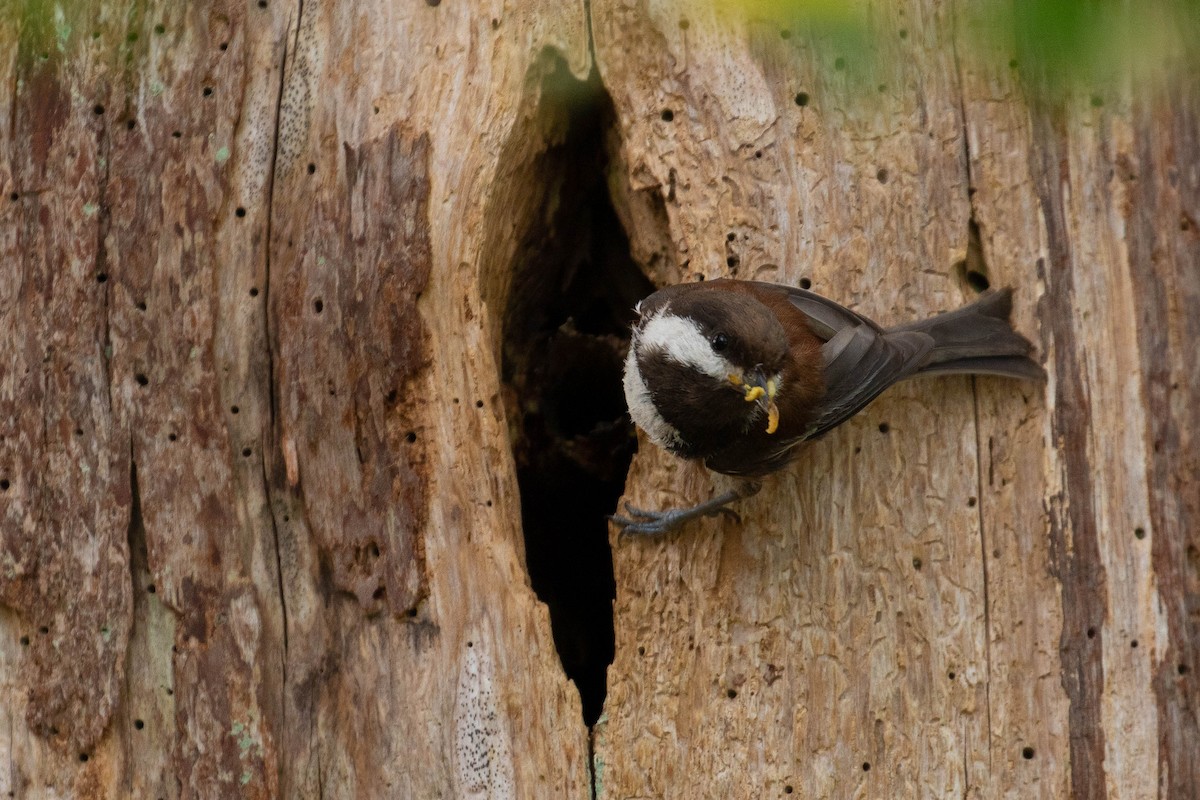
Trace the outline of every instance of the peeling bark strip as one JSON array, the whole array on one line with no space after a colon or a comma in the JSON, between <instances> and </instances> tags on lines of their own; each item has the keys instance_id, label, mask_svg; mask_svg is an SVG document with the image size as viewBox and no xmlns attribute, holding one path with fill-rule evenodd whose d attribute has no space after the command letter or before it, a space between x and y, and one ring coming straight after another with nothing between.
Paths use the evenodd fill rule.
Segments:
<instances>
[{"instance_id":1,"label":"peeling bark strip","mask_svg":"<svg viewBox=\"0 0 1200 800\"><path fill-rule=\"evenodd\" d=\"M1136 105L1138 196L1126 211L1138 320L1138 333L1147 407L1147 450L1154 454L1150 467L1150 524L1153 563L1170 641L1159 658L1154 682L1159 714L1159 790L1163 797L1189 797L1200 787L1200 758L1195 757L1200 735L1200 671L1200 402L1200 348L1200 287L1194 277L1200 261L1200 171L1200 84L1194 81L1190 87L1175 87L1167 94ZM1163 120L1164 106L1173 116L1169 123Z\"/></svg>"},{"instance_id":2,"label":"peeling bark strip","mask_svg":"<svg viewBox=\"0 0 1200 800\"><path fill-rule=\"evenodd\" d=\"M103 733L119 701L132 615L126 538L130 509L128 441L115 429L107 347L108 307L111 289L103 264L105 217L102 209L109 131L104 117L94 113L92 100L107 82L103 49L59 41L47 8L27 4L15 21L21 32L14 75L0 76L3 85L24 88L10 99L0 137L0 186L5 191L0 212L0 470L0 602L18 612L26 720L33 731L73 757L88 753ZM60 12L59 26L87 25L87 10L71 3ZM76 62L86 49L96 60L81 70ZM0 32L7 21L0 11Z\"/></svg>"},{"instance_id":3,"label":"peeling bark strip","mask_svg":"<svg viewBox=\"0 0 1200 800\"><path fill-rule=\"evenodd\" d=\"M429 139L392 128L384 136L357 149L344 147L344 191L331 184L313 199L310 217L302 227L285 222L301 238L297 248L274 262L281 286L277 299L284 446L296 445L299 485L309 523L329 563L335 588L352 593L368 613L387 608L395 615L414 609L427 591L420 534L426 518L425 433L415 412L422 400L414 396L416 379L429 362L426 328L415 305L428 280L431 261L428 214Z\"/></svg>"},{"instance_id":4,"label":"peeling bark strip","mask_svg":"<svg viewBox=\"0 0 1200 800\"><path fill-rule=\"evenodd\" d=\"M1071 241L1066 226L1062 187L1068 180L1067 135L1060 120L1046 108L1033 112L1034 151L1029 154L1045 223L1050 263L1041 267L1047 288L1040 317L1053 347L1056 392L1052 429L1062 458L1064 491L1050 501L1051 568L1062 587L1063 624L1059 643L1062 663L1061 680L1069 699L1071 790L1075 797L1105 797L1105 736L1101 707L1104 679L1102 645L1107 604L1104 569L1099 552L1087 442L1093 420L1079 350L1083 343L1076 338Z\"/></svg>"}]
</instances>

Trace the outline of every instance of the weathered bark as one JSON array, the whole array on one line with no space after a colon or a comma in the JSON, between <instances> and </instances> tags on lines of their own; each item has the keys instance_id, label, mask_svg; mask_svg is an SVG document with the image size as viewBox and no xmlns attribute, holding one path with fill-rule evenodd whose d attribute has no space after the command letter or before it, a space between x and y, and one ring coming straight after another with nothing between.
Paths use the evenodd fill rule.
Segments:
<instances>
[{"instance_id":1,"label":"weathered bark","mask_svg":"<svg viewBox=\"0 0 1200 800\"><path fill-rule=\"evenodd\" d=\"M587 795L587 738L576 696L558 666L545 614L523 575L516 497L486 308L473 275L501 267L513 220L499 173L527 164L544 139L533 118L543 49L564 53L577 74L588 69L583 8L549 4L528 14L415 4L369 9L349 3L88 3L5 8L2 85L13 88L0 137L4 259L2 425L4 604L4 759L0 787L14 793L156 797L445 796L510 784L518 794Z\"/></svg>"},{"instance_id":2,"label":"weathered bark","mask_svg":"<svg viewBox=\"0 0 1200 800\"><path fill-rule=\"evenodd\" d=\"M694 3L373 3L33 0L0 16L0 332L0 792L15 797L683 797L1200 796L1200 722L1200 354L1200 94L1194 74L1112 85L1102 95L1036 103L1003 41L982 48L965 28L964 3L871 4L872 61L799 28ZM572 221L553 216L583 165L545 156L571 132L549 76L586 77L592 68L613 102L607 183L636 261L658 283L726 275L811 285L887 324L961 304L981 278L1017 288L1016 324L1037 342L1051 378L1045 386L951 377L898 386L741 506L742 524L709 520L662 540L613 539L616 643L603 717L589 732L527 572L511 429L521 435L523 399L504 386L502 343L538 237L570 238ZM720 481L644 445L628 473L628 500L651 507L697 501Z\"/></svg>"}]
</instances>

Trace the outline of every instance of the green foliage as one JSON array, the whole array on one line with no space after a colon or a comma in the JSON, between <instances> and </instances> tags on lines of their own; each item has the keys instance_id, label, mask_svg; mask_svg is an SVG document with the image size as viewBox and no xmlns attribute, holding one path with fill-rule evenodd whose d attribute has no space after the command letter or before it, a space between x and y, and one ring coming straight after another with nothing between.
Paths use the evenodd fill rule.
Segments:
<instances>
[{"instance_id":1,"label":"green foliage","mask_svg":"<svg viewBox=\"0 0 1200 800\"><path fill-rule=\"evenodd\" d=\"M140 49L139 40L144 40L142 27L145 4L130 0L0 0L0 23L7 17L16 22L18 34L18 57L25 63L58 65L77 63L83 53L120 53L127 62ZM154 29L160 34L164 28L160 25Z\"/></svg>"},{"instance_id":2,"label":"green foliage","mask_svg":"<svg viewBox=\"0 0 1200 800\"><path fill-rule=\"evenodd\" d=\"M1200 0L960 0L938 4L899 3L892 0L877 0L873 3L826 0L695 0L693 6L698 14L713 8L722 16L766 23L793 37L802 38L827 55L838 54L851 66L888 68L884 54L902 58L904 47L880 47L889 39L909 37L908 28L898 28L906 17L925 33L935 32L944 43L955 42L961 59L999 59L1018 68L1032 90L1057 95L1072 91L1100 91L1123 74L1134 79L1195 76L1200 70Z\"/></svg>"},{"instance_id":3,"label":"green foliage","mask_svg":"<svg viewBox=\"0 0 1200 800\"><path fill-rule=\"evenodd\" d=\"M1115 0L1022 0L1013 4L989 3L977 15L979 36L989 37L989 23L1006 26L1011 33L1022 72L1036 84L1052 91L1105 87L1125 72L1135 79L1194 69L1198 63L1195 47L1190 45L1200 28L1200 5L1193 0L1142 0L1136 4Z\"/></svg>"}]
</instances>

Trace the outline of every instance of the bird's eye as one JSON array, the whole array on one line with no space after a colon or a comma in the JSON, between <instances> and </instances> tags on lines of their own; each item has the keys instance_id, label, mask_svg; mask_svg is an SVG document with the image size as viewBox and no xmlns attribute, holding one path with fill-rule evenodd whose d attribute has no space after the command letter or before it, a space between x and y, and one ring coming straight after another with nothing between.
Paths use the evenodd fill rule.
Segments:
<instances>
[{"instance_id":1,"label":"bird's eye","mask_svg":"<svg viewBox=\"0 0 1200 800\"><path fill-rule=\"evenodd\" d=\"M727 349L729 342L727 335L723 333L715 333L711 339L711 345L714 351L721 352Z\"/></svg>"}]
</instances>

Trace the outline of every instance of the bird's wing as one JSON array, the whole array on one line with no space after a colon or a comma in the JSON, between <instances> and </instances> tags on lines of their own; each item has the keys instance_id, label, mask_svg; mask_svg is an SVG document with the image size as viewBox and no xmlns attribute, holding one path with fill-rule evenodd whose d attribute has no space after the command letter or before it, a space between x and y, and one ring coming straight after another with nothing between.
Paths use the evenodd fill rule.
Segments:
<instances>
[{"instance_id":1,"label":"bird's wing","mask_svg":"<svg viewBox=\"0 0 1200 800\"><path fill-rule=\"evenodd\" d=\"M839 332L847 327L862 325L876 331L882 332L882 328L870 319L834 301L812 292L794 287L763 282L752 282L758 290L784 295L790 303L808 318L810 329L821 339L827 341L831 339Z\"/></svg>"},{"instance_id":2,"label":"bird's wing","mask_svg":"<svg viewBox=\"0 0 1200 800\"><path fill-rule=\"evenodd\" d=\"M935 343L933 337L921 331L886 331L870 319L824 297L802 289L774 284L759 283L761 288L784 293L791 304L804 314L813 333L825 342L822 348L826 391L803 439L816 438L845 421L861 410L891 385L916 373L926 362Z\"/></svg>"},{"instance_id":3,"label":"bird's wing","mask_svg":"<svg viewBox=\"0 0 1200 800\"><path fill-rule=\"evenodd\" d=\"M934 345L933 337L920 332L885 333L874 327L860 324L843 328L822 347L826 392L805 435L806 439L816 438L855 415L891 385L912 375L922 367Z\"/></svg>"}]
</instances>

